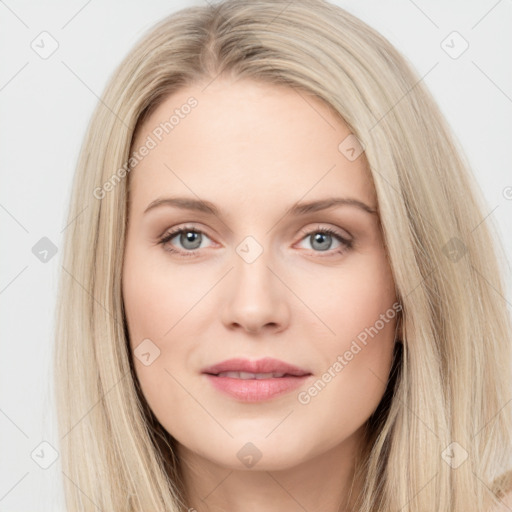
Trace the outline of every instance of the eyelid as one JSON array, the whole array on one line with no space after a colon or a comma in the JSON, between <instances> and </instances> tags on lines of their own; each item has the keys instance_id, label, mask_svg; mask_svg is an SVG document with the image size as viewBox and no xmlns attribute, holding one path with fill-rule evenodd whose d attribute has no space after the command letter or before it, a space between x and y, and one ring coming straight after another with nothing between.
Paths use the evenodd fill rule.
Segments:
<instances>
[{"instance_id":1,"label":"eyelid","mask_svg":"<svg viewBox=\"0 0 512 512\"><path fill-rule=\"evenodd\" d=\"M327 231L338 236L348 242L352 242L354 237L346 230L338 227L324 226L317 222L316 227L312 228L305 228L301 229L300 234L302 236L301 241L304 236L307 236L317 231Z\"/></svg>"}]
</instances>

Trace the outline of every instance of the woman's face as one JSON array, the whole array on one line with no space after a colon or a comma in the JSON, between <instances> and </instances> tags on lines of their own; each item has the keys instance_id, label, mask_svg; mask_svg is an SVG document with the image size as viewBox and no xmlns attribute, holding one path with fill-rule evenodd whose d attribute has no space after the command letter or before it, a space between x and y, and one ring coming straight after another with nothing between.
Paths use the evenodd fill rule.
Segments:
<instances>
[{"instance_id":1,"label":"woman's face","mask_svg":"<svg viewBox=\"0 0 512 512\"><path fill-rule=\"evenodd\" d=\"M346 450L361 438L362 427L383 396L392 360L397 307L393 282L376 213L376 198L366 161L348 128L318 99L292 89L245 80L230 81L220 77L203 90L205 84L187 87L167 98L143 124L133 147L141 159L130 175L131 197L123 275L123 296L136 372L146 399L161 424L176 439L182 452L228 468L286 469L334 450ZM299 368L305 376L275 376L290 370L272 366L249 366L262 358L274 358ZM232 358L248 360L249 367L236 362L230 371L244 370L250 374L217 375L219 368L204 372L207 368Z\"/></svg>"}]
</instances>

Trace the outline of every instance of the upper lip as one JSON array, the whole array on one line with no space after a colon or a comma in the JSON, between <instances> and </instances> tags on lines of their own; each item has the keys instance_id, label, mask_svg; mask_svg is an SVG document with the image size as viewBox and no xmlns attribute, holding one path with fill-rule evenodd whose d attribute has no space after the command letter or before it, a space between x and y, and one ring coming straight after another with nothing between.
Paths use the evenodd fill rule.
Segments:
<instances>
[{"instance_id":1,"label":"upper lip","mask_svg":"<svg viewBox=\"0 0 512 512\"><path fill-rule=\"evenodd\" d=\"M229 371L255 373L282 373L297 376L311 375L311 373L296 366L274 358L266 357L261 359L252 361L247 359L237 358L229 359L203 369L201 373L206 373L216 375L220 373Z\"/></svg>"}]
</instances>

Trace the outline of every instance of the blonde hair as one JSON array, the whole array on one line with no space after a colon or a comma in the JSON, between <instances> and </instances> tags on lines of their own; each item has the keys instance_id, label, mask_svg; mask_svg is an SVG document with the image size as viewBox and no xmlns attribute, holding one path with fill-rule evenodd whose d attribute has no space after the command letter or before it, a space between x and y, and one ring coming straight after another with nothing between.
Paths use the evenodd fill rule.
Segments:
<instances>
[{"instance_id":1,"label":"blonde hair","mask_svg":"<svg viewBox=\"0 0 512 512\"><path fill-rule=\"evenodd\" d=\"M368 449L357 468L365 486L356 507L357 511L460 512L489 510L510 486L512 431L510 414L506 410L512 391L511 325L504 297L504 256L498 239L484 219L484 203L462 151L431 96L415 72L384 37L345 10L321 0L229 0L209 6L187 8L173 14L154 26L127 56L111 78L90 122L75 173L65 241L56 323L55 382L64 488L69 511L117 510L176 511L188 509L179 460L175 457L174 440L155 419L140 390L129 349L121 286L127 208L130 153L136 130L164 98L189 84L206 83L223 74L291 87L318 97L344 121L363 146L375 186L385 244L402 307L401 347L385 397L368 424ZM467 459L456 468L447 462L454 455Z\"/></svg>"}]
</instances>

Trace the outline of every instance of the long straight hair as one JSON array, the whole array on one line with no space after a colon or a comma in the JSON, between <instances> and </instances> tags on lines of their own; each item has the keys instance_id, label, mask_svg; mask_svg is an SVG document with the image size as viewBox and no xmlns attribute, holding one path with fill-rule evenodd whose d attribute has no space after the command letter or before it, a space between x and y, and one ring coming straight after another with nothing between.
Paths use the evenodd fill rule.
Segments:
<instances>
[{"instance_id":1,"label":"long straight hair","mask_svg":"<svg viewBox=\"0 0 512 512\"><path fill-rule=\"evenodd\" d=\"M485 218L485 205L463 151L416 72L383 36L343 9L321 0L229 0L207 6L186 8L162 20L144 35L111 77L90 122L75 173L64 245L56 322L55 385L63 480L68 511L179 511L188 509L182 474L173 439L156 420L140 391L129 347L121 284L133 139L138 127L167 96L190 84L206 83L224 74L289 87L319 98L343 120L361 143L374 182L385 245L402 308L400 351L396 354L393 374L382 402L368 423L368 447L356 470L365 485L356 507L359 512L382 511L486 512L510 486L512 433L510 407L512 384L511 324L505 301L505 255L491 224Z\"/></svg>"}]
</instances>

